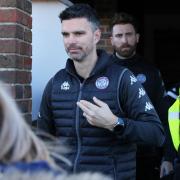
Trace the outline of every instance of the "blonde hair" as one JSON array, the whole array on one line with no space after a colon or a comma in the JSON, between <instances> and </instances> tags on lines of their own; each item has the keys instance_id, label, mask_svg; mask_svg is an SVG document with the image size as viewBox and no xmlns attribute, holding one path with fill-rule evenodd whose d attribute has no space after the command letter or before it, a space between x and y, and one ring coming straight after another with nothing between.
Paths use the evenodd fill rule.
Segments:
<instances>
[{"instance_id":1,"label":"blonde hair","mask_svg":"<svg viewBox=\"0 0 180 180\"><path fill-rule=\"evenodd\" d=\"M44 160L51 164L52 165L54 165L54 163L50 157L49 153L45 145L33 132L27 124L19 111L17 106L15 102L11 96L7 93L2 84L1 82L0 85L0 161L7 164L14 162L21 161L26 162L30 162L38 160Z\"/></svg>"},{"instance_id":2,"label":"blonde hair","mask_svg":"<svg viewBox=\"0 0 180 180\"><path fill-rule=\"evenodd\" d=\"M53 173L41 171L42 172L31 173L16 171L14 171L10 173L9 172L3 173L5 174L0 175L0 180L33 180L41 180L39 179L48 180L113 180L110 177L103 175L99 173L94 173L86 172L77 174L67 175L60 175L54 176L54 174Z\"/></svg>"},{"instance_id":3,"label":"blonde hair","mask_svg":"<svg viewBox=\"0 0 180 180\"><path fill-rule=\"evenodd\" d=\"M19 161L28 162L43 160L47 161L52 167L57 167L52 159L51 160L50 154L44 143L38 138L27 124L22 115L19 111L17 106L15 102L2 86L2 83L0 83L0 162L8 164ZM0 180L5 180L3 179L10 180L37 180L41 179L46 180L111 180L111 178L98 173L92 173L88 172L84 173L68 175L64 173L59 175L54 175L53 171L49 172L44 171L34 172L25 172L14 169L10 171L6 171L2 173L0 171ZM66 162L66 163L70 164L68 160L64 159L62 155L60 159Z\"/></svg>"}]
</instances>

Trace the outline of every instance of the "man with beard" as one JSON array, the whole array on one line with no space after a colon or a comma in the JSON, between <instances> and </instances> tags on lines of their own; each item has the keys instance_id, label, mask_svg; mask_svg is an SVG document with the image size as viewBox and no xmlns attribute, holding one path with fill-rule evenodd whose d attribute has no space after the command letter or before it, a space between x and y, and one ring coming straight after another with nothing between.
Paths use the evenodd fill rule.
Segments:
<instances>
[{"instance_id":1,"label":"man with beard","mask_svg":"<svg viewBox=\"0 0 180 180\"><path fill-rule=\"evenodd\" d=\"M139 144L137 154L137 180L156 180L165 175L169 174L173 169L172 163L174 156L172 147L172 143L169 136L169 131L167 122L167 113L163 107L163 103L165 94L165 90L163 81L160 74L159 70L151 65L146 63L142 57L136 53L136 48L139 41L139 36L137 22L134 17L129 14L125 13L116 13L111 22L111 42L114 49L114 53L113 55L117 64L119 64L131 70L139 81L142 84L151 100L160 118L164 123L167 134L167 139L165 147L163 152L164 156L162 160L161 157L161 151L155 147L151 146L143 146ZM161 160L162 161L160 172L159 171Z\"/></svg>"},{"instance_id":2,"label":"man with beard","mask_svg":"<svg viewBox=\"0 0 180 180\"><path fill-rule=\"evenodd\" d=\"M60 70L48 83L43 94L38 122L38 128L56 136L70 147L70 152L66 154L67 158L72 162L71 168L61 163L61 167L70 172L79 172L83 171L100 172L108 175L117 180L135 180L136 174L136 142L146 143L157 146L161 146L164 142L164 134L162 126L157 114L143 88L131 72L127 69L118 65L112 60L112 56L101 50L96 51L96 45L100 39L101 33L99 28L100 24L95 11L89 6L85 4L76 4L66 9L60 14L60 18L62 26L62 32L65 48L70 58L67 61L65 69Z\"/></svg>"}]
</instances>

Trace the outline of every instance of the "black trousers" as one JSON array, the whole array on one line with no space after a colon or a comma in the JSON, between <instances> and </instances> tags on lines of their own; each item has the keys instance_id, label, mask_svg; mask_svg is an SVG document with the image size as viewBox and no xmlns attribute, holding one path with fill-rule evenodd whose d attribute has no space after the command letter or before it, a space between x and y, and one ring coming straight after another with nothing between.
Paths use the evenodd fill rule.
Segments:
<instances>
[{"instance_id":1,"label":"black trousers","mask_svg":"<svg viewBox=\"0 0 180 180\"><path fill-rule=\"evenodd\" d=\"M178 162L175 167L174 178L173 180L180 180L180 162Z\"/></svg>"},{"instance_id":2,"label":"black trousers","mask_svg":"<svg viewBox=\"0 0 180 180\"><path fill-rule=\"evenodd\" d=\"M160 164L159 160L155 157L151 156L144 156L138 157L137 155L136 168L137 166L136 171L136 180L160 180Z\"/></svg>"}]
</instances>

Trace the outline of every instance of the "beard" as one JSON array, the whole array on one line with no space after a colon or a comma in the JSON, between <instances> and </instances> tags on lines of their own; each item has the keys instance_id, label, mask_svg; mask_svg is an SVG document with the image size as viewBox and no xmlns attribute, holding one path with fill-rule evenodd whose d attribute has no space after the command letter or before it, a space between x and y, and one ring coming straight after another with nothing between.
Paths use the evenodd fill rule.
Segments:
<instances>
[{"instance_id":1,"label":"beard","mask_svg":"<svg viewBox=\"0 0 180 180\"><path fill-rule=\"evenodd\" d=\"M127 58L132 56L136 50L136 46L138 45L134 44L136 45L131 45L127 44L125 45L124 45L120 47L118 47L114 46L114 50L121 56Z\"/></svg>"},{"instance_id":2,"label":"beard","mask_svg":"<svg viewBox=\"0 0 180 180\"><path fill-rule=\"evenodd\" d=\"M70 45L72 46L67 47L66 50L67 53L72 60L79 62L83 61L83 59L84 59L86 55L83 50L80 46Z\"/></svg>"},{"instance_id":3,"label":"beard","mask_svg":"<svg viewBox=\"0 0 180 180\"><path fill-rule=\"evenodd\" d=\"M84 53L74 53L68 52L68 54L70 58L71 59L77 62L82 62L83 60L86 56L86 54Z\"/></svg>"},{"instance_id":4,"label":"beard","mask_svg":"<svg viewBox=\"0 0 180 180\"><path fill-rule=\"evenodd\" d=\"M67 46L66 51L67 53L72 60L78 62L83 62L90 53L91 55L92 50L93 52L93 47L90 46L85 48L85 47L83 48L79 46L75 45L72 45L68 47Z\"/></svg>"}]
</instances>

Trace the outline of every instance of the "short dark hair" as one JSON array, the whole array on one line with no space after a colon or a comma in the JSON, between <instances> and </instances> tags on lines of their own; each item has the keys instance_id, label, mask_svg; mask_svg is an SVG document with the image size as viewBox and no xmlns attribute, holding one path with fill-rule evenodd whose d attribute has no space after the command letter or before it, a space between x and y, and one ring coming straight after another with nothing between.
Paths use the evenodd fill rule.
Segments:
<instances>
[{"instance_id":1,"label":"short dark hair","mask_svg":"<svg viewBox=\"0 0 180 180\"><path fill-rule=\"evenodd\" d=\"M113 27L113 26L117 24L129 24L133 25L134 28L137 33L138 33L139 29L137 20L130 14L123 12L119 13L116 13L112 19L110 25L111 32Z\"/></svg>"},{"instance_id":2,"label":"short dark hair","mask_svg":"<svg viewBox=\"0 0 180 180\"><path fill-rule=\"evenodd\" d=\"M75 4L67 8L63 11L60 13L59 17L62 23L63 20L69 20L75 18L86 18L91 24L92 22L93 30L94 30L98 29L100 25L100 21L98 17L97 13L90 5L81 3L76 3L78 4Z\"/></svg>"}]
</instances>

